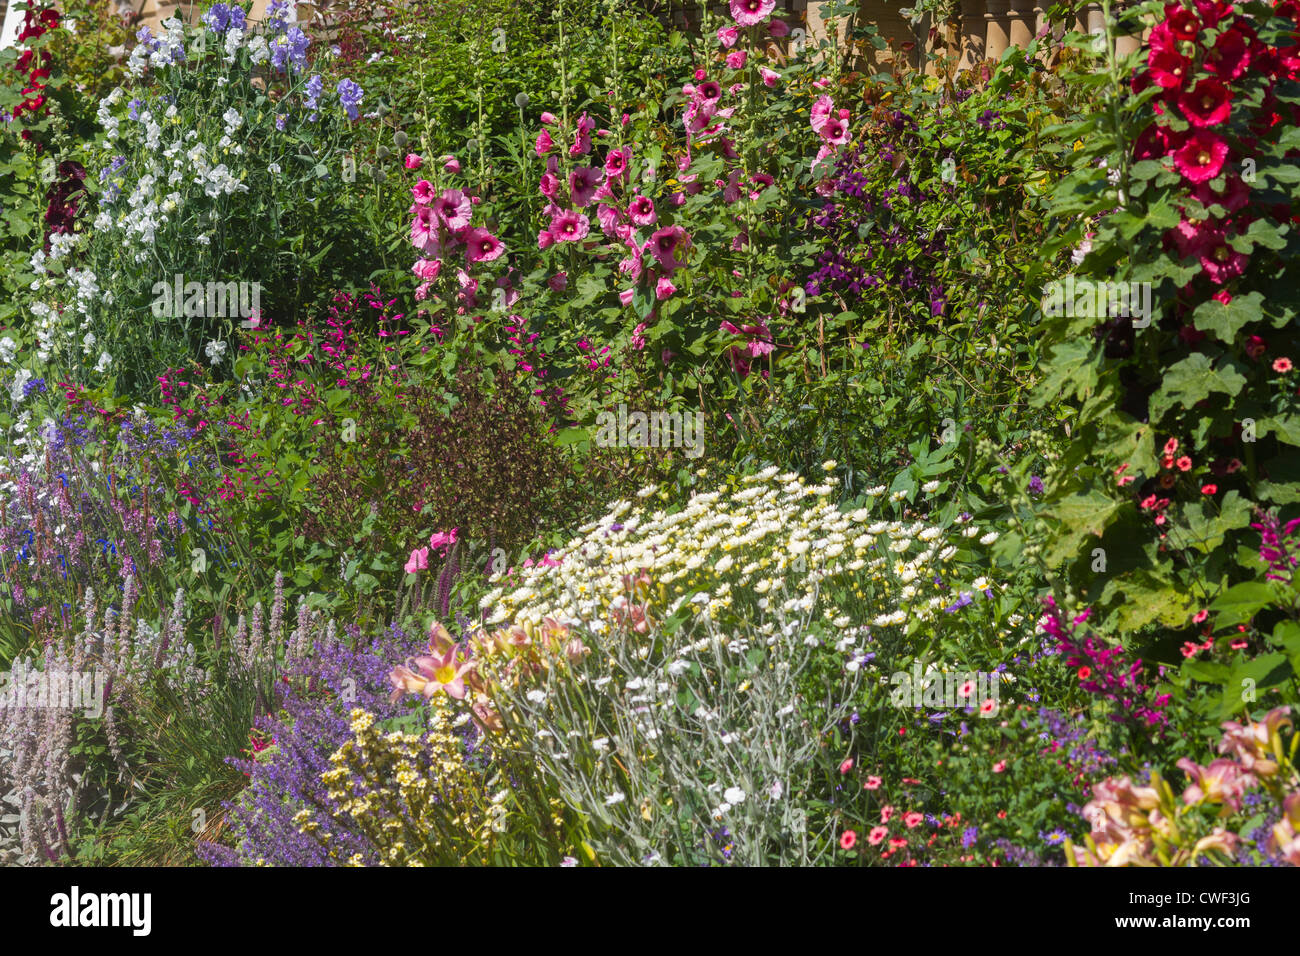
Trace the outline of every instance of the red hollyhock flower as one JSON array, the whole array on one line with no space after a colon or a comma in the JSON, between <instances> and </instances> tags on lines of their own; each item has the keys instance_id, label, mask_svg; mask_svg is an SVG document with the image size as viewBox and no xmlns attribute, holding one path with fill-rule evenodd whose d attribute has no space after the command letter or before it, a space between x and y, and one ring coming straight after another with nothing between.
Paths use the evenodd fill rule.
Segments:
<instances>
[{"instance_id":1,"label":"red hollyhock flower","mask_svg":"<svg viewBox=\"0 0 1300 956\"><path fill-rule=\"evenodd\" d=\"M1224 79L1237 79L1246 69L1250 60L1250 53L1246 38L1238 29L1231 29L1220 35L1213 47L1204 54L1203 63L1206 69Z\"/></svg>"},{"instance_id":2,"label":"red hollyhock flower","mask_svg":"<svg viewBox=\"0 0 1300 956\"><path fill-rule=\"evenodd\" d=\"M1158 158L1171 154L1182 145L1186 137L1186 133L1177 133L1155 122L1144 129L1135 141L1134 150L1135 159L1140 160Z\"/></svg>"},{"instance_id":3,"label":"red hollyhock flower","mask_svg":"<svg viewBox=\"0 0 1300 956\"><path fill-rule=\"evenodd\" d=\"M1202 183L1193 189L1193 196L1204 205L1219 204L1228 212L1236 212L1243 208L1249 200L1250 188L1238 177L1228 175L1224 190L1220 192L1211 189L1208 183Z\"/></svg>"},{"instance_id":4,"label":"red hollyhock flower","mask_svg":"<svg viewBox=\"0 0 1300 956\"><path fill-rule=\"evenodd\" d=\"M1175 36L1168 21L1163 21L1153 28L1148 38L1148 44L1153 54L1158 53L1170 52L1177 53L1177 44L1178 40Z\"/></svg>"},{"instance_id":5,"label":"red hollyhock flower","mask_svg":"<svg viewBox=\"0 0 1300 956\"><path fill-rule=\"evenodd\" d=\"M1153 49L1148 59L1151 79L1158 85L1167 90L1174 89L1181 89L1191 70L1191 60L1173 50L1158 52Z\"/></svg>"},{"instance_id":6,"label":"red hollyhock flower","mask_svg":"<svg viewBox=\"0 0 1300 956\"><path fill-rule=\"evenodd\" d=\"M1250 256L1236 251L1228 242L1226 234L1216 228L1206 232L1205 240L1199 250L1198 255L1204 271L1208 278L1217 285L1221 285L1243 274Z\"/></svg>"},{"instance_id":7,"label":"red hollyhock flower","mask_svg":"<svg viewBox=\"0 0 1300 956\"><path fill-rule=\"evenodd\" d=\"M1166 21L1169 25L1172 36L1176 39L1182 41L1195 41L1202 25L1194 13L1178 4L1167 4L1165 8Z\"/></svg>"},{"instance_id":8,"label":"red hollyhock flower","mask_svg":"<svg viewBox=\"0 0 1300 956\"><path fill-rule=\"evenodd\" d=\"M1203 129L1198 129L1191 134L1180 148L1173 154L1176 168L1189 181L1195 184L1206 182L1218 175L1221 170L1229 152L1228 144L1222 137Z\"/></svg>"},{"instance_id":9,"label":"red hollyhock flower","mask_svg":"<svg viewBox=\"0 0 1300 956\"><path fill-rule=\"evenodd\" d=\"M1224 16L1232 12L1232 4L1219 2L1219 0L1194 0L1194 6L1204 26L1208 29L1214 28Z\"/></svg>"},{"instance_id":10,"label":"red hollyhock flower","mask_svg":"<svg viewBox=\"0 0 1300 956\"><path fill-rule=\"evenodd\" d=\"M1208 238L1213 228L1208 222L1183 219L1177 227L1169 232L1168 237L1177 248L1181 257L1185 258L1197 256Z\"/></svg>"},{"instance_id":11,"label":"red hollyhock flower","mask_svg":"<svg viewBox=\"0 0 1300 956\"><path fill-rule=\"evenodd\" d=\"M1216 79L1202 79L1193 89L1185 91L1178 97L1178 105L1182 113L1194 127L1203 128L1218 125L1227 120L1231 111L1231 93L1223 83Z\"/></svg>"}]
</instances>

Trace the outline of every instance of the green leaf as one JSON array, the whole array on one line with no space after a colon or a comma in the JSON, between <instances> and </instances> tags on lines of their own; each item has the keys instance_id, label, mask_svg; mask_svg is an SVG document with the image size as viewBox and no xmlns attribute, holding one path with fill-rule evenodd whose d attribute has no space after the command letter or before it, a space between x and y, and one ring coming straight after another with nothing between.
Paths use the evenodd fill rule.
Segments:
<instances>
[{"instance_id":1,"label":"green leaf","mask_svg":"<svg viewBox=\"0 0 1300 956\"><path fill-rule=\"evenodd\" d=\"M1190 409L1212 394L1236 395L1246 383L1246 378L1234 367L1231 359L1216 368L1204 353L1195 353L1167 368L1161 387L1150 399L1150 417L1153 422L1162 418L1167 411L1176 406Z\"/></svg>"},{"instance_id":2,"label":"green leaf","mask_svg":"<svg viewBox=\"0 0 1300 956\"><path fill-rule=\"evenodd\" d=\"M1193 313L1193 323L1198 330L1212 332L1216 338L1225 343L1234 342L1240 329L1249 322L1260 320L1263 316L1262 302L1264 298L1260 292L1255 291L1245 295L1234 297L1231 302L1225 304L1211 299L1201 304Z\"/></svg>"},{"instance_id":3,"label":"green leaf","mask_svg":"<svg viewBox=\"0 0 1300 956\"><path fill-rule=\"evenodd\" d=\"M1210 606L1209 610L1216 613L1215 622L1216 628L1231 626L1247 621L1262 609L1276 601L1274 590L1264 582L1251 581L1234 585L1218 597Z\"/></svg>"}]
</instances>

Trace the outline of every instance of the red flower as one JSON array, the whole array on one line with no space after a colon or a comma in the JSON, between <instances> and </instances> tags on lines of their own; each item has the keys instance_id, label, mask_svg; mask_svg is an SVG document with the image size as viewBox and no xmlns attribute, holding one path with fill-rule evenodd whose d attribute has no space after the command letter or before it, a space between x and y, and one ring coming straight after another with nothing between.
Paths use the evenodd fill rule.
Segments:
<instances>
[{"instance_id":1,"label":"red flower","mask_svg":"<svg viewBox=\"0 0 1300 956\"><path fill-rule=\"evenodd\" d=\"M1091 676L1092 672L1089 666L1083 666L1078 669L1077 675L1080 680L1086 680Z\"/></svg>"},{"instance_id":2,"label":"red flower","mask_svg":"<svg viewBox=\"0 0 1300 956\"><path fill-rule=\"evenodd\" d=\"M1181 88L1191 69L1191 61L1174 50L1158 51L1152 49L1148 59L1151 79L1158 85L1167 90Z\"/></svg>"},{"instance_id":3,"label":"red flower","mask_svg":"<svg viewBox=\"0 0 1300 956\"><path fill-rule=\"evenodd\" d=\"M1202 485L1201 492L1206 495L1212 495L1216 494L1218 490L1217 485L1210 483Z\"/></svg>"},{"instance_id":4,"label":"red flower","mask_svg":"<svg viewBox=\"0 0 1300 956\"><path fill-rule=\"evenodd\" d=\"M1231 111L1231 94L1225 85L1218 79L1202 79L1193 89L1183 92L1178 99L1178 105L1183 114L1194 127L1203 128L1218 125L1227 120Z\"/></svg>"},{"instance_id":5,"label":"red flower","mask_svg":"<svg viewBox=\"0 0 1300 956\"><path fill-rule=\"evenodd\" d=\"M1152 123L1145 128L1135 141L1134 150L1135 158L1139 160L1158 158L1174 152L1185 141L1186 133L1176 133L1167 128L1156 123Z\"/></svg>"},{"instance_id":6,"label":"red flower","mask_svg":"<svg viewBox=\"0 0 1300 956\"><path fill-rule=\"evenodd\" d=\"M1249 259L1248 255L1238 252L1229 245L1226 235L1220 230L1215 229L1208 234L1206 243L1202 245L1199 251L1199 257L1206 275L1214 284L1223 285L1228 281L1241 275L1244 271Z\"/></svg>"},{"instance_id":7,"label":"red flower","mask_svg":"<svg viewBox=\"0 0 1300 956\"><path fill-rule=\"evenodd\" d=\"M1221 170L1229 151L1228 143L1221 137L1205 129L1198 129L1190 135L1184 144L1174 154L1175 166L1185 179L1195 184L1204 183L1216 177Z\"/></svg>"},{"instance_id":8,"label":"red flower","mask_svg":"<svg viewBox=\"0 0 1300 956\"><path fill-rule=\"evenodd\" d=\"M1155 25L1148 38L1148 44L1152 51L1160 53L1167 52L1177 52L1177 40L1168 20Z\"/></svg>"},{"instance_id":9,"label":"red flower","mask_svg":"<svg viewBox=\"0 0 1300 956\"><path fill-rule=\"evenodd\" d=\"M1206 69L1220 77L1231 80L1237 78L1245 71L1250 60L1249 48L1245 38L1239 30L1233 29L1222 33L1213 47L1203 55L1203 64Z\"/></svg>"},{"instance_id":10,"label":"red flower","mask_svg":"<svg viewBox=\"0 0 1300 956\"><path fill-rule=\"evenodd\" d=\"M1227 212L1236 212L1243 208L1249 200L1250 188L1237 176L1228 176L1223 192L1213 190L1207 183L1200 184L1192 191L1195 198L1205 206L1216 204L1223 206Z\"/></svg>"},{"instance_id":11,"label":"red flower","mask_svg":"<svg viewBox=\"0 0 1300 956\"><path fill-rule=\"evenodd\" d=\"M1257 335L1251 335L1248 339L1245 348L1246 354L1253 359L1258 359L1267 348L1267 342L1261 337Z\"/></svg>"},{"instance_id":12,"label":"red flower","mask_svg":"<svg viewBox=\"0 0 1300 956\"><path fill-rule=\"evenodd\" d=\"M1232 3L1222 3L1217 0L1194 0L1194 5L1205 28L1212 29L1219 23L1222 18L1232 11Z\"/></svg>"},{"instance_id":13,"label":"red flower","mask_svg":"<svg viewBox=\"0 0 1300 956\"><path fill-rule=\"evenodd\" d=\"M1201 27L1200 21L1195 14L1178 4L1166 4L1165 11L1171 35L1175 40L1184 41L1195 41Z\"/></svg>"},{"instance_id":14,"label":"red flower","mask_svg":"<svg viewBox=\"0 0 1300 956\"><path fill-rule=\"evenodd\" d=\"M1189 471L1193 464L1192 459L1188 456L1184 455L1177 459L1176 464L1179 470L1185 472Z\"/></svg>"},{"instance_id":15,"label":"red flower","mask_svg":"<svg viewBox=\"0 0 1300 956\"><path fill-rule=\"evenodd\" d=\"M855 845L857 838L855 831L850 830L846 830L842 835L840 839L840 845L843 850L851 850Z\"/></svg>"},{"instance_id":16,"label":"red flower","mask_svg":"<svg viewBox=\"0 0 1300 956\"><path fill-rule=\"evenodd\" d=\"M1286 373L1292 370L1293 365L1290 359L1286 357L1280 357L1273 362L1272 367L1275 372L1282 373Z\"/></svg>"}]
</instances>

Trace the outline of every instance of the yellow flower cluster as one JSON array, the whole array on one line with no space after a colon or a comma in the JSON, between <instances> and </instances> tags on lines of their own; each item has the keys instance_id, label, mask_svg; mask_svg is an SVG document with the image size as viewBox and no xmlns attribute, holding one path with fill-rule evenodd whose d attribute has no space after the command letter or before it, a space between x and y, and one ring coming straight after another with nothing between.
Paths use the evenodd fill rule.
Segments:
<instances>
[{"instance_id":1,"label":"yellow flower cluster","mask_svg":"<svg viewBox=\"0 0 1300 956\"><path fill-rule=\"evenodd\" d=\"M432 703L428 734L381 733L372 714L356 708L349 715L354 736L330 757L332 768L320 776L331 799L337 803L337 815L361 831L378 850L385 865L423 866L489 862L485 852L502 815L485 794L483 776L464 761L463 742L453 731L454 715L442 700ZM294 817L301 833L311 834L327 846L334 837L308 809ZM363 865L359 853L346 861L350 865Z\"/></svg>"}]
</instances>

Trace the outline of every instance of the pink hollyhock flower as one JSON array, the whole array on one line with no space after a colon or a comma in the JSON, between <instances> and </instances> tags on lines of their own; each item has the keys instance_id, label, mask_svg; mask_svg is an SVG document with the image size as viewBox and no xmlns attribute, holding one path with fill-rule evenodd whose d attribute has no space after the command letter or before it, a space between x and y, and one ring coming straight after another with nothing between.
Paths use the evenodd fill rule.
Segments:
<instances>
[{"instance_id":1,"label":"pink hollyhock flower","mask_svg":"<svg viewBox=\"0 0 1300 956\"><path fill-rule=\"evenodd\" d=\"M458 174L461 170L461 166L458 160L450 154L443 157L444 170L452 174Z\"/></svg>"},{"instance_id":2,"label":"pink hollyhock flower","mask_svg":"<svg viewBox=\"0 0 1300 956\"><path fill-rule=\"evenodd\" d=\"M631 151L626 148L621 148L610 151L607 155L604 168L607 179L611 181L617 181L623 178L627 173L631 158Z\"/></svg>"},{"instance_id":3,"label":"pink hollyhock flower","mask_svg":"<svg viewBox=\"0 0 1300 956\"><path fill-rule=\"evenodd\" d=\"M669 276L685 263L676 257L678 249L685 249L690 243L690 238L682 227L676 225L663 228L653 233L648 243L648 250Z\"/></svg>"},{"instance_id":4,"label":"pink hollyhock flower","mask_svg":"<svg viewBox=\"0 0 1300 956\"><path fill-rule=\"evenodd\" d=\"M428 181L421 179L411 189L414 200L417 205L427 205L431 203L435 197L435 192L433 187Z\"/></svg>"},{"instance_id":5,"label":"pink hollyhock flower","mask_svg":"<svg viewBox=\"0 0 1300 956\"><path fill-rule=\"evenodd\" d=\"M827 143L838 145L845 145L849 140L849 134L847 122L836 117L828 119L818 132Z\"/></svg>"},{"instance_id":6,"label":"pink hollyhock flower","mask_svg":"<svg viewBox=\"0 0 1300 956\"><path fill-rule=\"evenodd\" d=\"M469 198L459 189L450 189L443 192L431 205L432 210L443 223L452 231L458 231L466 228L470 225L472 214L472 204Z\"/></svg>"},{"instance_id":7,"label":"pink hollyhock flower","mask_svg":"<svg viewBox=\"0 0 1300 956\"><path fill-rule=\"evenodd\" d=\"M457 543L458 529L454 528L449 532L437 532L432 535L429 542L429 547L436 550L440 550L449 546Z\"/></svg>"},{"instance_id":8,"label":"pink hollyhock flower","mask_svg":"<svg viewBox=\"0 0 1300 956\"><path fill-rule=\"evenodd\" d=\"M725 61L728 69L735 70L743 69L747 58L747 51L743 50L737 50L728 54Z\"/></svg>"},{"instance_id":9,"label":"pink hollyhock flower","mask_svg":"<svg viewBox=\"0 0 1300 956\"><path fill-rule=\"evenodd\" d=\"M560 272L548 279L548 287L553 291L558 293L564 291L568 283L566 272Z\"/></svg>"},{"instance_id":10,"label":"pink hollyhock flower","mask_svg":"<svg viewBox=\"0 0 1300 956\"><path fill-rule=\"evenodd\" d=\"M404 160L404 165L407 170L419 170L423 164L423 158L417 154L409 153Z\"/></svg>"},{"instance_id":11,"label":"pink hollyhock flower","mask_svg":"<svg viewBox=\"0 0 1300 956\"><path fill-rule=\"evenodd\" d=\"M537 243L539 250L544 250L554 244L555 238L548 230L539 231Z\"/></svg>"},{"instance_id":12,"label":"pink hollyhock flower","mask_svg":"<svg viewBox=\"0 0 1300 956\"><path fill-rule=\"evenodd\" d=\"M441 260L435 259L420 259L414 265L412 270L416 276L422 280L429 281L435 280L440 273L442 265Z\"/></svg>"},{"instance_id":13,"label":"pink hollyhock flower","mask_svg":"<svg viewBox=\"0 0 1300 956\"><path fill-rule=\"evenodd\" d=\"M640 351L645 349L647 342L643 334L646 328L646 323L642 322L635 327L631 336L630 345L634 350Z\"/></svg>"},{"instance_id":14,"label":"pink hollyhock flower","mask_svg":"<svg viewBox=\"0 0 1300 956\"><path fill-rule=\"evenodd\" d=\"M552 218L548 231L558 241L580 241L588 235L590 222L587 217L581 213L574 210L563 210Z\"/></svg>"},{"instance_id":15,"label":"pink hollyhock flower","mask_svg":"<svg viewBox=\"0 0 1300 956\"><path fill-rule=\"evenodd\" d=\"M1229 151L1228 143L1221 137L1204 129L1198 129L1191 134L1180 148L1173 154L1176 167L1186 180L1195 184L1206 182L1216 177L1221 170Z\"/></svg>"},{"instance_id":16,"label":"pink hollyhock flower","mask_svg":"<svg viewBox=\"0 0 1300 956\"><path fill-rule=\"evenodd\" d=\"M660 277L657 282L656 287L656 297L660 300L667 299L677 291L676 288L667 277Z\"/></svg>"},{"instance_id":17,"label":"pink hollyhock flower","mask_svg":"<svg viewBox=\"0 0 1300 956\"><path fill-rule=\"evenodd\" d=\"M410 235L412 245L423 252L435 255L440 251L440 241L437 220L431 208L427 206L421 206L416 209L415 217L411 224Z\"/></svg>"},{"instance_id":18,"label":"pink hollyhock flower","mask_svg":"<svg viewBox=\"0 0 1300 956\"><path fill-rule=\"evenodd\" d=\"M560 183L558 177L549 171L542 174L539 181L539 191L547 198L553 200L557 197Z\"/></svg>"},{"instance_id":19,"label":"pink hollyhock flower","mask_svg":"<svg viewBox=\"0 0 1300 956\"><path fill-rule=\"evenodd\" d=\"M1166 90L1181 88L1191 71L1191 61L1176 51L1157 51L1153 49L1148 56L1148 64L1152 81Z\"/></svg>"},{"instance_id":20,"label":"pink hollyhock flower","mask_svg":"<svg viewBox=\"0 0 1300 956\"><path fill-rule=\"evenodd\" d=\"M1225 85L1219 80L1206 78L1199 81L1193 89L1184 91L1178 98L1178 107L1193 127L1203 128L1218 125L1227 120L1231 111L1231 94Z\"/></svg>"},{"instance_id":21,"label":"pink hollyhock flower","mask_svg":"<svg viewBox=\"0 0 1300 956\"><path fill-rule=\"evenodd\" d=\"M421 570L426 570L428 567L428 562L429 548L420 548L412 551L408 561L405 565L405 571L409 574L414 574Z\"/></svg>"},{"instance_id":22,"label":"pink hollyhock flower","mask_svg":"<svg viewBox=\"0 0 1300 956\"><path fill-rule=\"evenodd\" d=\"M559 121L556 116L548 111L541 113L540 119L543 124L548 125L553 125Z\"/></svg>"},{"instance_id":23,"label":"pink hollyhock flower","mask_svg":"<svg viewBox=\"0 0 1300 956\"><path fill-rule=\"evenodd\" d=\"M501 256L505 250L503 243L486 229L480 228L474 228L469 230L465 238L467 248L466 253L467 261L473 263L493 261Z\"/></svg>"},{"instance_id":24,"label":"pink hollyhock flower","mask_svg":"<svg viewBox=\"0 0 1300 956\"><path fill-rule=\"evenodd\" d=\"M554 148L554 143L548 130L544 129L536 136L535 145L535 152L540 157L545 155Z\"/></svg>"},{"instance_id":25,"label":"pink hollyhock flower","mask_svg":"<svg viewBox=\"0 0 1300 956\"><path fill-rule=\"evenodd\" d=\"M1294 367L1292 361L1287 357L1280 357L1273 362L1272 367L1275 372L1282 374L1289 373Z\"/></svg>"},{"instance_id":26,"label":"pink hollyhock flower","mask_svg":"<svg viewBox=\"0 0 1300 956\"><path fill-rule=\"evenodd\" d=\"M1211 189L1207 183L1200 184L1192 191L1195 198L1207 207L1213 204L1222 205L1227 212L1235 212L1245 207L1249 200L1250 189L1238 176L1228 176L1224 190L1220 192Z\"/></svg>"},{"instance_id":27,"label":"pink hollyhock flower","mask_svg":"<svg viewBox=\"0 0 1300 956\"><path fill-rule=\"evenodd\" d=\"M601 204L597 209L597 219L604 234L612 237L616 235L616 230L621 220L621 214L617 207L607 204Z\"/></svg>"},{"instance_id":28,"label":"pink hollyhock flower","mask_svg":"<svg viewBox=\"0 0 1300 956\"><path fill-rule=\"evenodd\" d=\"M643 226L653 225L658 219L653 201L648 196L638 195L631 200L628 209L628 216L633 223Z\"/></svg>"},{"instance_id":29,"label":"pink hollyhock flower","mask_svg":"<svg viewBox=\"0 0 1300 956\"><path fill-rule=\"evenodd\" d=\"M739 31L737 27L733 26L718 28L717 35L718 39L724 47L729 49L735 45L739 38Z\"/></svg>"},{"instance_id":30,"label":"pink hollyhock flower","mask_svg":"<svg viewBox=\"0 0 1300 956\"><path fill-rule=\"evenodd\" d=\"M1183 219L1176 228L1169 233L1182 258L1195 256L1206 242L1212 227L1205 221Z\"/></svg>"},{"instance_id":31,"label":"pink hollyhock flower","mask_svg":"<svg viewBox=\"0 0 1300 956\"><path fill-rule=\"evenodd\" d=\"M585 207L590 203L596 192L601 180L601 171L591 167L577 167L570 173L569 186L573 205L577 207Z\"/></svg>"},{"instance_id":32,"label":"pink hollyhock flower","mask_svg":"<svg viewBox=\"0 0 1300 956\"><path fill-rule=\"evenodd\" d=\"M618 293L622 306L626 308L630 306L635 296L635 289L628 289L626 290L622 290Z\"/></svg>"},{"instance_id":33,"label":"pink hollyhock flower","mask_svg":"<svg viewBox=\"0 0 1300 956\"><path fill-rule=\"evenodd\" d=\"M619 266L619 271L628 275L635 283L640 277L643 271L642 250L633 243L628 257L620 261Z\"/></svg>"},{"instance_id":34,"label":"pink hollyhock flower","mask_svg":"<svg viewBox=\"0 0 1300 956\"><path fill-rule=\"evenodd\" d=\"M744 27L758 25L775 10L776 0L730 0L730 12L737 25Z\"/></svg>"},{"instance_id":35,"label":"pink hollyhock flower","mask_svg":"<svg viewBox=\"0 0 1300 956\"><path fill-rule=\"evenodd\" d=\"M579 118L576 124L574 142L569 151L571 157L585 155L591 151L592 146L590 133L595 129L595 121L589 118L585 111Z\"/></svg>"},{"instance_id":36,"label":"pink hollyhock flower","mask_svg":"<svg viewBox=\"0 0 1300 956\"><path fill-rule=\"evenodd\" d=\"M1237 29L1233 28L1221 34L1212 48L1203 54L1202 61L1205 69L1224 79L1232 80L1238 78L1246 69L1250 60L1249 46L1243 34Z\"/></svg>"},{"instance_id":37,"label":"pink hollyhock flower","mask_svg":"<svg viewBox=\"0 0 1300 956\"><path fill-rule=\"evenodd\" d=\"M739 201L741 194L739 182L742 171L738 169L733 169L729 177L729 181L726 185L723 191L723 198L726 203L731 204ZM718 180L716 185L722 185L722 181Z\"/></svg>"},{"instance_id":38,"label":"pink hollyhock flower","mask_svg":"<svg viewBox=\"0 0 1300 956\"><path fill-rule=\"evenodd\" d=\"M765 86L770 88L774 87L781 78L780 74L766 67L759 67L759 73Z\"/></svg>"},{"instance_id":39,"label":"pink hollyhock flower","mask_svg":"<svg viewBox=\"0 0 1300 956\"><path fill-rule=\"evenodd\" d=\"M816 99L810 111L810 123L812 129L820 134L822 129L832 116L834 112L833 102L828 95L823 94Z\"/></svg>"},{"instance_id":40,"label":"pink hollyhock flower","mask_svg":"<svg viewBox=\"0 0 1300 956\"><path fill-rule=\"evenodd\" d=\"M1203 231L1203 240L1197 250L1197 255L1208 278L1217 285L1221 285L1243 274L1249 260L1249 255L1236 251L1229 243L1226 234L1218 229L1208 229Z\"/></svg>"},{"instance_id":41,"label":"pink hollyhock flower","mask_svg":"<svg viewBox=\"0 0 1300 956\"><path fill-rule=\"evenodd\" d=\"M780 38L789 34L789 28L785 21L781 19L773 19L769 24L769 31L772 37Z\"/></svg>"}]
</instances>

